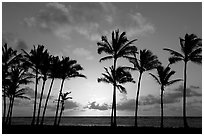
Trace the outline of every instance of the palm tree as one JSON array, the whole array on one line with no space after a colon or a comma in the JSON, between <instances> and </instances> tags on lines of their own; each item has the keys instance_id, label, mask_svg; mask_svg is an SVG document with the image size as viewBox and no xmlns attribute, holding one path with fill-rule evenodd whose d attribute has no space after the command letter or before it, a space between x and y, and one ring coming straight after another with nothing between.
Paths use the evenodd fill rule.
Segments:
<instances>
[{"instance_id":1,"label":"palm tree","mask_svg":"<svg viewBox=\"0 0 204 136\"><path fill-rule=\"evenodd\" d=\"M41 123L41 125L43 125L45 113L46 113L46 110L49 99L52 89L52 88L54 81L55 78L59 78L59 74L60 60L58 56L57 57L51 56L50 64L50 68L48 74L49 78L51 78L51 81L47 97L46 96L46 100L43 112Z\"/></svg>"},{"instance_id":2,"label":"palm tree","mask_svg":"<svg viewBox=\"0 0 204 136\"><path fill-rule=\"evenodd\" d=\"M62 80L60 89L58 99L57 107L55 117L54 125L57 125L57 119L59 107L60 99L60 95L62 94L63 86L65 79L68 79L76 77L81 77L86 78L86 76L83 76L85 75L79 73L78 71L82 70L84 69L80 66L82 65L77 64L77 61L76 60L72 60L68 57L62 57L62 59L60 65L59 71L59 75Z\"/></svg>"},{"instance_id":3,"label":"palm tree","mask_svg":"<svg viewBox=\"0 0 204 136\"><path fill-rule=\"evenodd\" d=\"M134 67L130 69L139 71L139 76L137 88L136 101L135 118L135 127L139 126L138 125L137 122L137 118L139 99L139 94L141 81L142 75L145 71L147 71L151 70L155 68L161 64L158 59L156 55L152 55L154 54L149 50L145 49L144 50L140 50L139 55L139 59L137 59L136 54L137 53L133 53L133 56L135 57L129 57L129 61L134 65Z\"/></svg>"},{"instance_id":4,"label":"palm tree","mask_svg":"<svg viewBox=\"0 0 204 136\"><path fill-rule=\"evenodd\" d=\"M118 67L115 71L113 66L111 66L110 68L109 66L110 72L109 72L107 68L104 68L106 72L107 73L103 73L101 74L105 77L99 78L98 77L98 82L100 82L109 83L113 85L113 87L115 87L121 92L119 93L124 93L126 94L127 92L125 88L121 85L124 84L128 82L130 82L135 83L135 82L132 77L129 71L125 70L125 68L123 67ZM115 109L116 111L116 106ZM117 125L116 123L115 126ZM113 104L115 104L114 102ZM116 116L115 117L116 119Z\"/></svg>"},{"instance_id":5,"label":"palm tree","mask_svg":"<svg viewBox=\"0 0 204 136\"><path fill-rule=\"evenodd\" d=\"M8 90L9 84L8 84L9 82L8 75L11 69L11 66L16 63L19 58L20 54L17 54L17 51L12 49L10 46L9 49L6 42L2 48L2 85L3 89L2 87L3 101L4 105L3 112L3 124L5 124L6 120L6 93Z\"/></svg>"},{"instance_id":6,"label":"palm tree","mask_svg":"<svg viewBox=\"0 0 204 136\"><path fill-rule=\"evenodd\" d=\"M30 99L26 96L24 96L26 89L25 87L21 87L21 85L25 85L33 82L32 81L31 79L34 78L34 75L28 72L28 67L21 62L19 60L19 63L11 67L11 71L8 76L9 76L9 85L8 90L6 94L9 98L10 102L7 116L7 120L6 123L11 124L11 120L13 108L13 106L15 98L21 98Z\"/></svg>"},{"instance_id":7,"label":"palm tree","mask_svg":"<svg viewBox=\"0 0 204 136\"><path fill-rule=\"evenodd\" d=\"M23 51L25 55L26 60L27 58L27 65L28 65L32 68L35 73L35 92L34 97L35 97L34 101L33 116L32 120L31 125L34 125L35 123L36 106L37 104L37 87L39 78L38 74L39 76L39 71L40 67L42 64L44 58L47 53L47 49L45 50L44 51L44 46L42 45L38 45L37 50L35 46L34 45L34 49L31 50L30 53L27 53L27 52L23 50Z\"/></svg>"},{"instance_id":8,"label":"palm tree","mask_svg":"<svg viewBox=\"0 0 204 136\"><path fill-rule=\"evenodd\" d=\"M41 108L41 104L43 96L44 88L46 81L48 77L47 78L48 74L48 73L50 69L50 63L51 57L48 53L46 54L45 54L42 64L39 69L41 74L42 74L43 83L42 86L41 92L39 105L37 119L37 126L39 122Z\"/></svg>"},{"instance_id":9,"label":"palm tree","mask_svg":"<svg viewBox=\"0 0 204 136\"><path fill-rule=\"evenodd\" d=\"M171 80L170 81L171 76L173 76L176 72L172 70L171 72L171 69L168 65L165 69L163 66L158 66L157 69L157 75L151 74L150 72L150 74L156 81L161 87L161 128L163 128L163 95L165 87L169 86L179 81L181 81L181 79Z\"/></svg>"},{"instance_id":10,"label":"palm tree","mask_svg":"<svg viewBox=\"0 0 204 136\"><path fill-rule=\"evenodd\" d=\"M123 58L128 58L128 56L132 54L132 52L136 53L137 51L137 47L133 45L132 44L138 39L136 39L129 41L126 36L126 33L124 32L119 35L119 30L114 31L112 33L112 40L113 41L109 42L106 36L102 36L101 38L101 42L99 42L97 43L98 47L98 54L100 54L105 53L109 55L102 58L101 58L99 62L107 60L113 59L113 69L115 72L115 70L117 66L117 60L122 57ZM116 124L116 83L114 83L113 100L112 108L111 119L111 126L116 126L117 122ZM113 119L113 113L114 115L114 122ZM114 71L113 73L115 73Z\"/></svg>"},{"instance_id":11,"label":"palm tree","mask_svg":"<svg viewBox=\"0 0 204 136\"><path fill-rule=\"evenodd\" d=\"M191 61L197 64L201 64L202 62L202 39L198 38L195 34L186 34L184 39L180 38L181 53L178 52L171 49L165 48L163 49L166 51L170 52L171 56L169 59L170 64L173 64L177 62L182 61L184 62L184 83L183 100L183 115L184 127L188 127L188 125L186 117L186 91L187 81L186 83L187 77L187 64L190 60Z\"/></svg>"},{"instance_id":12,"label":"palm tree","mask_svg":"<svg viewBox=\"0 0 204 136\"><path fill-rule=\"evenodd\" d=\"M62 114L64 110L65 106L65 101L69 99L72 99L72 97L68 97L68 95L72 92L65 92L67 93L63 93L59 96L61 96L61 101L60 99L61 105L61 109L59 118L58 122L58 126L60 123Z\"/></svg>"}]
</instances>

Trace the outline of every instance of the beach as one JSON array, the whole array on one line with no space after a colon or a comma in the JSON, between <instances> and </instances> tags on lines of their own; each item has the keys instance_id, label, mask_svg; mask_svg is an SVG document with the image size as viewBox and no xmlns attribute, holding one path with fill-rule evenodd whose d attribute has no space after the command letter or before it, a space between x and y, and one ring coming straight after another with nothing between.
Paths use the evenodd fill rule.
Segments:
<instances>
[{"instance_id":1,"label":"beach","mask_svg":"<svg viewBox=\"0 0 204 136\"><path fill-rule=\"evenodd\" d=\"M12 118L12 122L11 126L3 126L2 134L7 134L202 134L202 117L187 117L190 127L191 128L184 128L183 126L182 117L164 117L164 128L160 128L160 117L138 117L138 128L134 128L134 117L117 117L117 127L110 127L110 117L74 117L64 117L62 118L60 126L53 126L54 117L46 117L45 120L44 125L35 126L31 126L30 124L32 117L16 117Z\"/></svg>"},{"instance_id":2,"label":"beach","mask_svg":"<svg viewBox=\"0 0 204 136\"><path fill-rule=\"evenodd\" d=\"M202 128L162 128L164 129L157 127L137 127L139 128L132 127L128 127L120 126L116 127L104 126L47 126L40 126L22 125L12 125L14 126L4 127L3 128L2 133L5 134L202 134Z\"/></svg>"}]
</instances>

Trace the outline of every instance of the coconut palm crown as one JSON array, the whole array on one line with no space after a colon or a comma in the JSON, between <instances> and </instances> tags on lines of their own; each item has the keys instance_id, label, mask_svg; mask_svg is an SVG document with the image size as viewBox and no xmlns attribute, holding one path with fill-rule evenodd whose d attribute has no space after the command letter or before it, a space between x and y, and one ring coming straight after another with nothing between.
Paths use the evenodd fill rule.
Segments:
<instances>
[{"instance_id":1,"label":"coconut palm crown","mask_svg":"<svg viewBox=\"0 0 204 136\"><path fill-rule=\"evenodd\" d=\"M107 68L104 67L104 68L106 72L107 73L103 73L101 74L105 77L99 78L98 77L98 82L110 83L110 84L114 85L114 81L116 81L116 85L117 89L121 92L119 93L124 93L126 94L127 92L125 88L125 87L122 86L122 84L129 82L135 83L135 82L132 77L130 72L128 71L123 67L118 67L116 70L115 75L114 73L113 66L111 66L110 68L109 66L110 72L109 72Z\"/></svg>"}]
</instances>

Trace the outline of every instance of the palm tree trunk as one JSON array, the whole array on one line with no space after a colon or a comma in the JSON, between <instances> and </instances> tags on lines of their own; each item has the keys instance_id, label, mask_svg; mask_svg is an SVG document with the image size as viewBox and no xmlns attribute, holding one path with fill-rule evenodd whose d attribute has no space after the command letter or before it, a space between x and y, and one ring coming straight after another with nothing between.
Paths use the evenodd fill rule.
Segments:
<instances>
[{"instance_id":1,"label":"palm tree trunk","mask_svg":"<svg viewBox=\"0 0 204 136\"><path fill-rule=\"evenodd\" d=\"M3 124L5 124L6 120L6 97L5 90L6 92L6 87L4 85L4 92L3 99L4 103L4 107L3 111L4 109L3 114Z\"/></svg>"},{"instance_id":2,"label":"palm tree trunk","mask_svg":"<svg viewBox=\"0 0 204 136\"><path fill-rule=\"evenodd\" d=\"M188 125L186 115L186 86L187 72L187 63L185 60L184 67L184 85L183 98L183 115L184 127L188 127Z\"/></svg>"},{"instance_id":3,"label":"palm tree trunk","mask_svg":"<svg viewBox=\"0 0 204 136\"><path fill-rule=\"evenodd\" d=\"M12 99L11 108L9 120L9 123L7 124L11 125L12 114L13 110L14 98L14 96Z\"/></svg>"},{"instance_id":4,"label":"palm tree trunk","mask_svg":"<svg viewBox=\"0 0 204 136\"><path fill-rule=\"evenodd\" d=\"M161 87L161 128L163 128L163 95L164 89L165 88Z\"/></svg>"},{"instance_id":5,"label":"palm tree trunk","mask_svg":"<svg viewBox=\"0 0 204 136\"><path fill-rule=\"evenodd\" d=\"M39 105L37 119L37 123L36 123L38 126L39 122L40 114L41 108L42 98L43 96L44 88L46 80L43 80L43 83L41 93Z\"/></svg>"},{"instance_id":6,"label":"palm tree trunk","mask_svg":"<svg viewBox=\"0 0 204 136\"><path fill-rule=\"evenodd\" d=\"M140 72L138 84L138 86L136 98L136 103L135 116L135 127L138 127L137 120L137 116L139 103L139 95L140 85L142 74L142 72Z\"/></svg>"},{"instance_id":7,"label":"palm tree trunk","mask_svg":"<svg viewBox=\"0 0 204 136\"><path fill-rule=\"evenodd\" d=\"M46 100L45 105L43 112L41 123L41 125L43 125L44 119L45 114L48 102L51 92L52 87L54 80L54 78L52 78L52 79L49 90Z\"/></svg>"},{"instance_id":8,"label":"palm tree trunk","mask_svg":"<svg viewBox=\"0 0 204 136\"><path fill-rule=\"evenodd\" d=\"M117 126L116 117L116 86L115 84L114 91L114 99L113 103L114 107L114 119L113 126L116 127Z\"/></svg>"},{"instance_id":9,"label":"palm tree trunk","mask_svg":"<svg viewBox=\"0 0 204 136\"><path fill-rule=\"evenodd\" d=\"M114 92L113 95L113 99L112 104L111 117L111 126L113 126L113 118L114 106ZM113 88L114 90L114 85Z\"/></svg>"},{"instance_id":10,"label":"palm tree trunk","mask_svg":"<svg viewBox=\"0 0 204 136\"><path fill-rule=\"evenodd\" d=\"M31 125L34 125L35 124L35 120L36 108L37 96L37 92L38 78L38 69L36 69L36 77L35 90L35 97L34 95L35 98L34 103L33 116L32 120Z\"/></svg>"},{"instance_id":11,"label":"palm tree trunk","mask_svg":"<svg viewBox=\"0 0 204 136\"><path fill-rule=\"evenodd\" d=\"M9 103L9 108L7 112L7 116L6 119L5 124L8 124L9 120L10 111L11 111L12 98L10 96Z\"/></svg>"},{"instance_id":12,"label":"palm tree trunk","mask_svg":"<svg viewBox=\"0 0 204 136\"><path fill-rule=\"evenodd\" d=\"M115 74L116 68L116 64L117 60L115 57L114 62L114 73L113 71L114 75L114 84L113 97L113 113L114 111L113 116L114 116L113 123L113 127L116 127L117 126L116 117L116 78L115 80L116 74L115 76L116 72Z\"/></svg>"},{"instance_id":13,"label":"palm tree trunk","mask_svg":"<svg viewBox=\"0 0 204 136\"><path fill-rule=\"evenodd\" d=\"M60 100L60 96L62 92L63 86L65 79L62 79L62 81L60 91L59 93L57 106L55 118L54 124L56 127L57 123L57 119L59 107Z\"/></svg>"},{"instance_id":14,"label":"palm tree trunk","mask_svg":"<svg viewBox=\"0 0 204 136\"><path fill-rule=\"evenodd\" d=\"M62 103L60 114L58 122L58 126L59 126L61 119L61 118L63 111L64 103Z\"/></svg>"}]
</instances>

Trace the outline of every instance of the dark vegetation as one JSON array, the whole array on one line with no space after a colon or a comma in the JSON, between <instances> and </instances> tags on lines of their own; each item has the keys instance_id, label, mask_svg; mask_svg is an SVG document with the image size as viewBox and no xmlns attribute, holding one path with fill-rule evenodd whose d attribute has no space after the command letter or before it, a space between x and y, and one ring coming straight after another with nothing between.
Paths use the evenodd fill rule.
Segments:
<instances>
[{"instance_id":1,"label":"dark vegetation","mask_svg":"<svg viewBox=\"0 0 204 136\"><path fill-rule=\"evenodd\" d=\"M130 127L120 126L115 127L105 126L44 126L34 126L22 125L18 125L16 126L8 126L5 128L3 128L3 133L10 134L201 134L202 132L202 128L169 128L151 127L141 127L135 128L134 126Z\"/></svg>"},{"instance_id":2,"label":"dark vegetation","mask_svg":"<svg viewBox=\"0 0 204 136\"><path fill-rule=\"evenodd\" d=\"M168 66L164 67L155 55L148 49L138 50L134 44L138 39L130 40L128 39L125 32L119 33L119 29L112 32L112 36L110 42L106 36L101 36L101 41L97 43L98 47L98 54L104 53L107 55L100 59L100 62L108 60L113 60L113 65L108 68L104 68L106 73L102 73L103 77L98 78L98 82L109 83L113 85L113 97L111 115L111 127L103 127L95 126L91 127L85 126L68 126L70 127L62 126L59 127L62 114L64 110L64 103L67 100L72 98L68 96L71 92L63 93L63 87L65 80L77 77L87 78L87 77L79 72L84 68L74 60L63 56L61 60L58 56L52 56L46 48L42 45L34 46L29 53L23 50L20 53L10 47L6 44L3 45L2 50L2 77L3 111L3 133L80 133L95 133L93 132L102 133L201 133L201 129L192 128L188 130L188 124L186 118L186 98L187 76L187 65L189 61L199 64L202 64L202 40L194 34L186 34L184 38L180 38L181 53L178 52L171 49L163 48L170 53L169 62ZM142 73L150 71L154 69L157 69L157 75L150 73L150 74L160 86L161 94L161 128L155 128L137 127L137 113L139 106L139 94L142 81ZM183 96L183 114L184 128L163 128L163 94L165 87L173 84L182 80L184 85ZM138 71L139 73L137 89L135 113L135 127L117 127L116 116L116 88L121 93L127 93L127 91L123 85L128 82L136 83L135 82L131 74L132 71ZM26 90L25 85L33 83L33 80L35 85L34 91L35 91L34 97L33 112L31 126L13 126L11 125L13 109L15 98L30 99L25 94ZM56 101L57 105L54 123L54 126L47 126L43 125L46 111L52 90L53 83L56 78L61 79L61 83L58 98ZM184 64L184 74L182 79L170 79L175 73L175 71L171 70L171 65L183 60ZM44 92L44 86L49 78L51 81L46 100L44 105L42 105L42 99ZM131 63L134 67L123 66L119 66L118 60L124 58ZM37 109L37 92L40 92L40 99ZM40 91L38 89L38 84L42 80L42 87ZM73 131L78 129L83 131ZM10 103L7 104L7 99ZM41 110L43 106L43 112Z\"/></svg>"}]
</instances>

